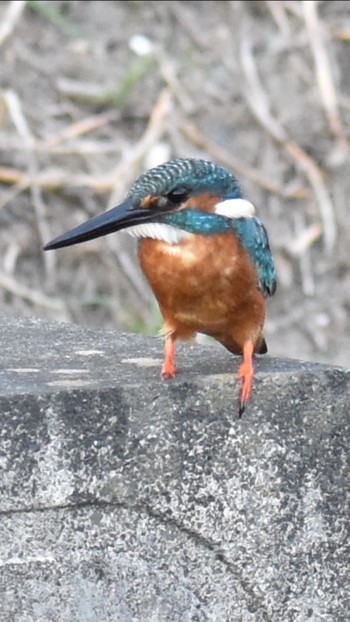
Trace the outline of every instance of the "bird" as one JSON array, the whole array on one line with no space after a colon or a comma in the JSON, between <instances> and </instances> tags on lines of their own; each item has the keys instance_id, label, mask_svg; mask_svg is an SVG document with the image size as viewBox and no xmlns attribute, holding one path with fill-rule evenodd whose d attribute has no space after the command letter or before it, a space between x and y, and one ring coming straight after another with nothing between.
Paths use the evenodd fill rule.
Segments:
<instances>
[{"instance_id":1,"label":"bird","mask_svg":"<svg viewBox=\"0 0 350 622\"><path fill-rule=\"evenodd\" d=\"M256 215L254 206L244 196L240 183L232 172L214 162L196 158L177 158L156 166L141 174L132 185L125 199L121 204L90 219L46 244L43 250L52 250L80 243L124 229L138 240L138 255L140 266L157 300L164 322L161 333L165 338L164 361L161 370L161 379L172 378L175 374L175 348L177 340L190 340L200 333L212 337L229 351L242 357L237 378L241 381L238 414L241 418L251 395L254 371L253 362L254 354L266 354L267 346L263 331L266 313L266 299L274 294L276 289L276 271L266 228Z\"/></svg>"}]
</instances>

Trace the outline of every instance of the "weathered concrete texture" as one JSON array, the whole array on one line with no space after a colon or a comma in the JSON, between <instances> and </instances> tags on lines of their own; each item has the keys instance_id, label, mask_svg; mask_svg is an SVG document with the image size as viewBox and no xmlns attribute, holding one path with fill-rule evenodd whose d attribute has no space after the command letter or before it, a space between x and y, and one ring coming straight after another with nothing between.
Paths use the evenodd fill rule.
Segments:
<instances>
[{"instance_id":1,"label":"weathered concrete texture","mask_svg":"<svg viewBox=\"0 0 350 622\"><path fill-rule=\"evenodd\" d=\"M163 349L160 340L118 333L93 331L36 320L20 320L1 317L0 417L1 459L0 538L0 620L6 622L184 622L188 621L249 622L348 622L350 605L349 565L350 561L349 517L350 513L350 371L291 361L259 357L252 401L241 421L237 419L238 384L235 375L240 361L219 347L179 346L177 378L167 383L158 379Z\"/></svg>"}]
</instances>

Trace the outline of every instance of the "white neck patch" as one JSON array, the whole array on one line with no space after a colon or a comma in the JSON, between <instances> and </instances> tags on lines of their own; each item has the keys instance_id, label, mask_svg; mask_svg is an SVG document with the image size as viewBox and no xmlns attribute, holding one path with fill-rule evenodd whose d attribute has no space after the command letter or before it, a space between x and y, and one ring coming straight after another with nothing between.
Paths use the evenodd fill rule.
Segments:
<instances>
[{"instance_id":1,"label":"white neck patch","mask_svg":"<svg viewBox=\"0 0 350 622\"><path fill-rule=\"evenodd\" d=\"M255 209L252 203L244 199L237 198L235 199L228 199L220 202L215 205L215 213L224 216L228 218L238 218L242 217L249 218L253 217L255 213Z\"/></svg>"},{"instance_id":2,"label":"white neck patch","mask_svg":"<svg viewBox=\"0 0 350 622\"><path fill-rule=\"evenodd\" d=\"M189 238L192 234L183 230L164 223L144 223L127 228L125 232L133 237L142 238L149 238L163 241L172 245L177 244L183 240ZM239 198L234 199L228 199L220 202L215 205L215 213L228 218L238 218L242 217L249 218L254 216L255 212L255 208L249 201Z\"/></svg>"},{"instance_id":3,"label":"white neck patch","mask_svg":"<svg viewBox=\"0 0 350 622\"><path fill-rule=\"evenodd\" d=\"M191 234L178 228L162 223L143 223L145 224L136 225L125 230L125 232L134 237L141 238L150 238L163 241L169 244L178 244L181 240L189 238Z\"/></svg>"}]
</instances>

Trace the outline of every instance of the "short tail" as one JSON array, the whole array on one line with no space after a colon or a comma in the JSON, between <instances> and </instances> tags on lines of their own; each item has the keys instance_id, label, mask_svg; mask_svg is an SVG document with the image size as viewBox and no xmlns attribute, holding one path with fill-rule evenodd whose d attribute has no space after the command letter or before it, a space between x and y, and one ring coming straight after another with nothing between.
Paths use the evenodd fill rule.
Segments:
<instances>
[{"instance_id":1,"label":"short tail","mask_svg":"<svg viewBox=\"0 0 350 622\"><path fill-rule=\"evenodd\" d=\"M268 348L265 339L263 338L260 348L258 352L260 354L266 354L268 352Z\"/></svg>"}]
</instances>

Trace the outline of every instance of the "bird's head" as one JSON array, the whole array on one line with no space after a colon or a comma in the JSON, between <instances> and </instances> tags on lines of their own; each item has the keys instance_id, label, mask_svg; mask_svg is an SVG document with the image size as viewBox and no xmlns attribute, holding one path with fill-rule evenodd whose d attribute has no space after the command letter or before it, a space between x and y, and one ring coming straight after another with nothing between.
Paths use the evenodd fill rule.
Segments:
<instances>
[{"instance_id":1,"label":"bird's head","mask_svg":"<svg viewBox=\"0 0 350 622\"><path fill-rule=\"evenodd\" d=\"M229 219L243 217L251 217L254 213L254 206L244 199L237 179L227 170L209 161L193 159L175 159L151 169L139 177L132 186L125 201L116 207L93 218L53 240L45 246L45 251L68 246L93 239L119 230L128 228L131 233L140 237L150 237L165 236L166 241L171 243L179 241L179 236L172 234L170 230L188 233L201 233L208 234L227 231Z\"/></svg>"}]
</instances>

